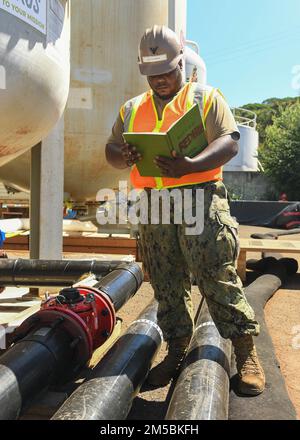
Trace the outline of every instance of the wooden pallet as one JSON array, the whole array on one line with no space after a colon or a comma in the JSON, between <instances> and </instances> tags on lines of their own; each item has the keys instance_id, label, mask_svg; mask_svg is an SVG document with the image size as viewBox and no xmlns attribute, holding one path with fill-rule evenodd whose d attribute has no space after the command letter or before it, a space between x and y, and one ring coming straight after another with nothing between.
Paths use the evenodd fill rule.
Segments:
<instances>
[{"instance_id":1,"label":"wooden pallet","mask_svg":"<svg viewBox=\"0 0 300 440\"><path fill-rule=\"evenodd\" d=\"M108 234L86 233L73 233L68 235L64 234L63 239L63 252L84 253L118 254L127 255L133 255L137 260L139 259L136 239L125 236L116 235L110 236ZM3 248L8 251L23 250L29 250L29 232L13 237L5 239Z\"/></svg>"},{"instance_id":2,"label":"wooden pallet","mask_svg":"<svg viewBox=\"0 0 300 440\"><path fill-rule=\"evenodd\" d=\"M28 299L28 288L22 288L8 287L0 297L0 325L4 327L17 327L23 321L37 311L40 307L41 299L37 297Z\"/></svg>"}]
</instances>

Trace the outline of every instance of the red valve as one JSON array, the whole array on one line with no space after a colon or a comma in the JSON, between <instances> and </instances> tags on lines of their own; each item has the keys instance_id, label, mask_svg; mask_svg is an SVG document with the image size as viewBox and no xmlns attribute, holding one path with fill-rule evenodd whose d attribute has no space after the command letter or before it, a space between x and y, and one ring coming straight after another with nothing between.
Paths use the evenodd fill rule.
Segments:
<instances>
[{"instance_id":1,"label":"red valve","mask_svg":"<svg viewBox=\"0 0 300 440\"><path fill-rule=\"evenodd\" d=\"M58 296L50 298L41 304L41 309L34 315L25 321L21 325L17 330L16 335L21 334L25 334L34 327L38 322L38 327L51 327L60 320L60 329L69 333L76 344L76 348L78 363L86 363L92 356L93 351L104 343L112 333L116 322L116 317L114 307L109 297L103 292L95 288L91 287L80 286L75 288L66 288L61 290Z\"/></svg>"}]
</instances>

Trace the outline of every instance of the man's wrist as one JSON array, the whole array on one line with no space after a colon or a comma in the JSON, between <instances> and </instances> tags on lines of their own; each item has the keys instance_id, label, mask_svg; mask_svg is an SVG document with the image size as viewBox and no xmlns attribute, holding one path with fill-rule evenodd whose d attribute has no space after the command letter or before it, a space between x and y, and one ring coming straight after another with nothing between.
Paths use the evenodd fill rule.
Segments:
<instances>
[{"instance_id":1,"label":"man's wrist","mask_svg":"<svg viewBox=\"0 0 300 440\"><path fill-rule=\"evenodd\" d=\"M195 158L188 159L190 160L191 169L191 173L195 173L203 171L202 162L201 158L197 157Z\"/></svg>"}]
</instances>

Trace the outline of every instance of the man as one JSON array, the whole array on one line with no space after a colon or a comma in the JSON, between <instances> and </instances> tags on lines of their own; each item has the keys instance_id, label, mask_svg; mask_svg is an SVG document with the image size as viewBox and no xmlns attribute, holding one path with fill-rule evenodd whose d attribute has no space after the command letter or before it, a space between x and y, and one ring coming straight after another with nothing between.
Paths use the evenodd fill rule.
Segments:
<instances>
[{"instance_id":1,"label":"man","mask_svg":"<svg viewBox=\"0 0 300 440\"><path fill-rule=\"evenodd\" d=\"M106 147L106 156L109 163L120 170L131 166L131 182L134 187L148 191L169 190L173 188L193 190L193 198L198 188L204 190L204 207L205 225L202 234L186 235L184 225L171 224L165 225L159 218L159 224L139 225L143 258L158 304L158 322L168 343L168 353L163 362L149 372L148 383L155 386L164 386L173 378L188 347L193 331L193 316L191 296L190 273L194 276L201 292L205 297L212 317L221 335L232 340L236 356L240 392L254 396L264 390L265 382L264 373L259 363L252 337L259 333L259 325L255 320L254 313L244 295L242 284L236 272L235 265L238 252L238 246L236 229L238 225L230 215L226 188L222 182L222 166L237 154L239 133L232 114L220 92L215 89L195 83L183 84L182 65L183 50L175 33L164 26L156 26L146 31L141 41L139 51L139 66L141 74L147 76L151 90L128 101L122 107ZM135 147L124 143L122 133L130 131L135 132L165 131L196 102L200 107L205 138L204 150L194 158L180 157L174 153L173 158L157 157L156 163L164 177L142 177L135 164L142 158Z\"/></svg>"}]
</instances>

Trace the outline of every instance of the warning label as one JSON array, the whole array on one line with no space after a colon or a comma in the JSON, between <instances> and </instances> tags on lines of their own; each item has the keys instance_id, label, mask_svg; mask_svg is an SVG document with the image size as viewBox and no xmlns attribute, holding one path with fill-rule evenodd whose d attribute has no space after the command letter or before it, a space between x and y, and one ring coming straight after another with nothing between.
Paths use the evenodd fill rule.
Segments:
<instances>
[{"instance_id":1,"label":"warning label","mask_svg":"<svg viewBox=\"0 0 300 440\"><path fill-rule=\"evenodd\" d=\"M33 27L39 31L46 35L47 31L47 0L0 0L0 9L5 11L15 16Z\"/></svg>"}]
</instances>

